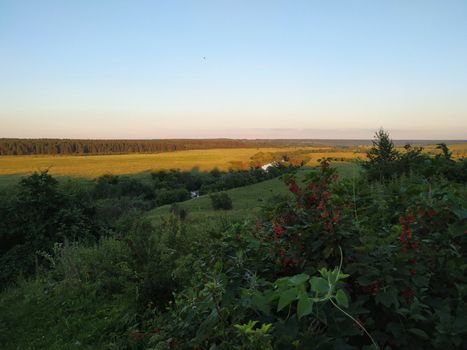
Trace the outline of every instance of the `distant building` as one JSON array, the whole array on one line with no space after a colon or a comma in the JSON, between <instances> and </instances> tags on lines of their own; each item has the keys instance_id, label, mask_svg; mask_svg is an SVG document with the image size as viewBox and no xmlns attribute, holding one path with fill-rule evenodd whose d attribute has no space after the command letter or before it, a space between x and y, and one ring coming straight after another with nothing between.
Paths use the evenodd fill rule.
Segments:
<instances>
[{"instance_id":1,"label":"distant building","mask_svg":"<svg viewBox=\"0 0 467 350\"><path fill-rule=\"evenodd\" d=\"M199 191L191 191L190 194L192 199L195 198L199 197Z\"/></svg>"},{"instance_id":2,"label":"distant building","mask_svg":"<svg viewBox=\"0 0 467 350\"><path fill-rule=\"evenodd\" d=\"M275 162L268 163L262 166L261 167L262 170L267 172L269 167L274 167L278 166L278 162L275 161ZM282 163L282 160L281 161Z\"/></svg>"}]
</instances>

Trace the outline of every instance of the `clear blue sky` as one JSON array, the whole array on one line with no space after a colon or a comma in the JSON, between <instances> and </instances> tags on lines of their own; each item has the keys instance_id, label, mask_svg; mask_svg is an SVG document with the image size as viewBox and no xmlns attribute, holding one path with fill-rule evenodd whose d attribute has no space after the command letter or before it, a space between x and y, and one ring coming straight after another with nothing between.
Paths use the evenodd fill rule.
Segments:
<instances>
[{"instance_id":1,"label":"clear blue sky","mask_svg":"<svg viewBox=\"0 0 467 350\"><path fill-rule=\"evenodd\" d=\"M253 1L228 0L166 1L43 1L0 0L0 137L145 138L184 137L259 137L370 138L374 130L382 126L390 130L394 138L448 138L467 139L467 0L429 0Z\"/></svg>"}]
</instances>

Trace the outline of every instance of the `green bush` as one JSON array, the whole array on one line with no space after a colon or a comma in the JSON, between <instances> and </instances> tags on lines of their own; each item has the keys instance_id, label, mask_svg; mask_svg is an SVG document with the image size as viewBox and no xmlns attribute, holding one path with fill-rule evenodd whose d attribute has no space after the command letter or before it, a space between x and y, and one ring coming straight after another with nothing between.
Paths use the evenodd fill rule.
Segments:
<instances>
[{"instance_id":1,"label":"green bush","mask_svg":"<svg viewBox=\"0 0 467 350\"><path fill-rule=\"evenodd\" d=\"M183 188L179 188L181 189L163 189L159 190L156 194L156 203L159 207L160 206L177 202L181 202L187 200L191 198L189 191Z\"/></svg>"},{"instance_id":2,"label":"green bush","mask_svg":"<svg viewBox=\"0 0 467 350\"><path fill-rule=\"evenodd\" d=\"M150 345L162 349L173 347L187 349L194 347L209 348L255 348L261 343L264 349L307 349L311 343L317 349L341 348L354 349L372 349L376 345L382 349L406 348L423 349L464 349L467 345L467 323L466 314L467 269L466 250L467 208L465 187L441 179L434 183L420 181L419 177L403 177L381 183L371 183L364 180L338 181L334 170L324 161L319 172L311 173L302 186L292 176L285 180L293 197L277 203L265 214L266 220L254 229L249 226L233 226L211 246L212 253L205 257L206 270L196 273L190 286L177 294L171 308L154 316L153 321L159 332L151 336Z\"/></svg>"},{"instance_id":3,"label":"green bush","mask_svg":"<svg viewBox=\"0 0 467 350\"><path fill-rule=\"evenodd\" d=\"M228 210L232 209L232 201L228 194L225 192L221 192L217 193L214 193L209 195L213 209L218 210Z\"/></svg>"}]
</instances>

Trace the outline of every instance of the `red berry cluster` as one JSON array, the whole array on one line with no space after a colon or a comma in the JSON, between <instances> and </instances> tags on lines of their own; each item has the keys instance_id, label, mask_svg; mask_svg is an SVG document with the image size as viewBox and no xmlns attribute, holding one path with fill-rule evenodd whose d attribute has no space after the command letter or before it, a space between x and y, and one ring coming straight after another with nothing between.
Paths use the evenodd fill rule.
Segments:
<instances>
[{"instance_id":1,"label":"red berry cluster","mask_svg":"<svg viewBox=\"0 0 467 350\"><path fill-rule=\"evenodd\" d=\"M363 291L368 294L375 295L378 293L379 289L379 283L377 282L375 282L367 286L363 287Z\"/></svg>"},{"instance_id":2,"label":"red berry cluster","mask_svg":"<svg viewBox=\"0 0 467 350\"><path fill-rule=\"evenodd\" d=\"M402 230L399 238L402 245L401 252L405 253L410 251L416 254L415 256L407 260L407 262L414 267L417 262L416 256L418 253L419 248L418 243L414 235L411 227L414 222L414 217L413 213L409 212L405 215L400 216L399 221L400 225L402 226ZM402 297L408 302L414 295L413 291L408 287L402 292ZM411 276L416 275L417 271L415 267L409 269Z\"/></svg>"},{"instance_id":3,"label":"red berry cluster","mask_svg":"<svg viewBox=\"0 0 467 350\"><path fill-rule=\"evenodd\" d=\"M418 244L414 236L412 231L411 226L414 220L414 215L411 213L409 213L405 216L400 216L399 221L402 227L402 230L399 238L402 245L401 251L404 252L408 251L410 248L415 251L419 250L418 249Z\"/></svg>"},{"instance_id":4,"label":"red berry cluster","mask_svg":"<svg viewBox=\"0 0 467 350\"><path fill-rule=\"evenodd\" d=\"M276 240L282 236L285 231L283 224L285 223L285 219L280 217L279 222L275 219L272 219L272 225L274 234L273 236L273 240Z\"/></svg>"}]
</instances>

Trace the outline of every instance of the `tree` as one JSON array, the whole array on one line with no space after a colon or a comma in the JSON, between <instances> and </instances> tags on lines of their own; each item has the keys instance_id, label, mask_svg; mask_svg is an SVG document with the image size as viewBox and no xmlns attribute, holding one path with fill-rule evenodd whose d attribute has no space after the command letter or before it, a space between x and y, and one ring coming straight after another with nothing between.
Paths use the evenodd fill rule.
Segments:
<instances>
[{"instance_id":1,"label":"tree","mask_svg":"<svg viewBox=\"0 0 467 350\"><path fill-rule=\"evenodd\" d=\"M220 193L216 193L210 194L210 197L213 209L217 210L221 209L224 210L228 210L232 209L232 201L228 194L225 192L218 192Z\"/></svg>"},{"instance_id":2,"label":"tree","mask_svg":"<svg viewBox=\"0 0 467 350\"><path fill-rule=\"evenodd\" d=\"M390 137L388 132L381 128L381 129L376 132L372 142L372 147L367 152L368 161L363 164L363 165L367 172L370 179L378 179L382 181L391 177L393 173L395 162L399 159L400 155L398 151L395 149L394 144Z\"/></svg>"}]
</instances>

